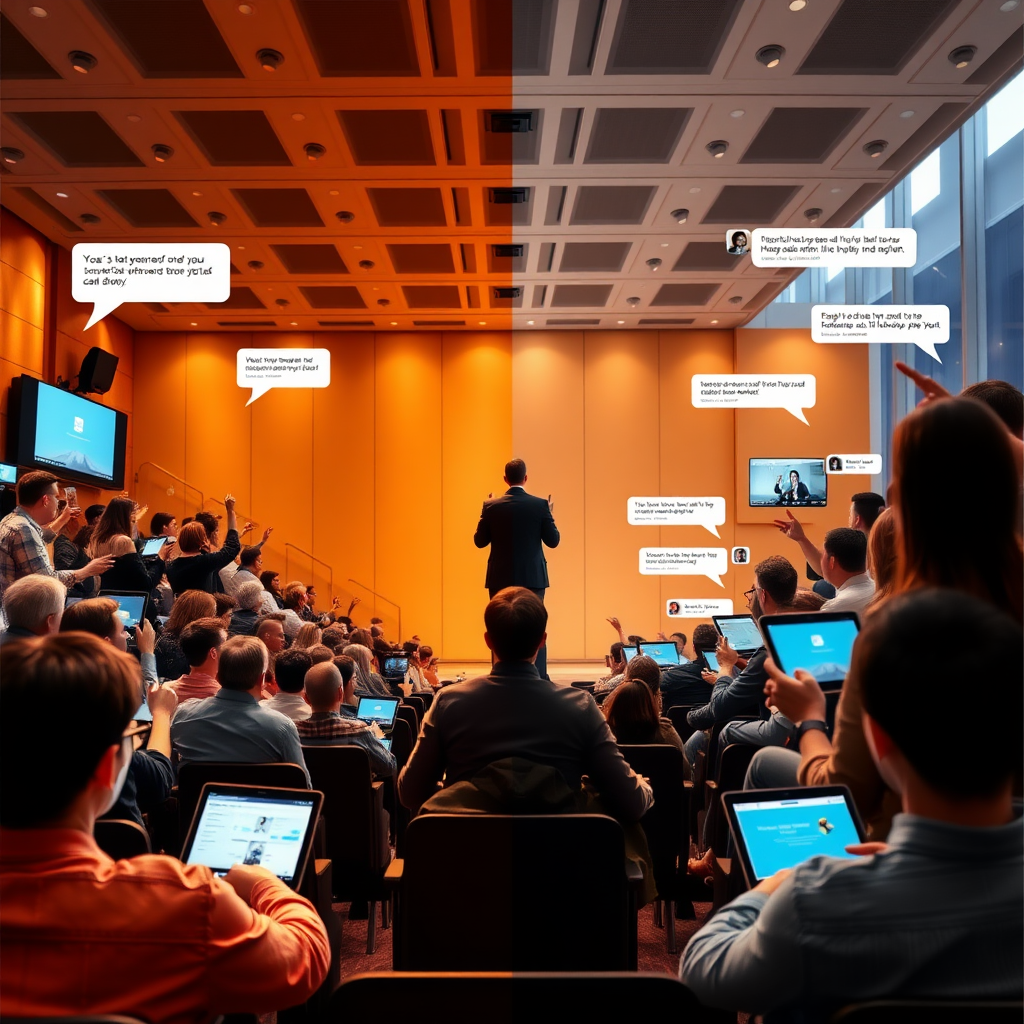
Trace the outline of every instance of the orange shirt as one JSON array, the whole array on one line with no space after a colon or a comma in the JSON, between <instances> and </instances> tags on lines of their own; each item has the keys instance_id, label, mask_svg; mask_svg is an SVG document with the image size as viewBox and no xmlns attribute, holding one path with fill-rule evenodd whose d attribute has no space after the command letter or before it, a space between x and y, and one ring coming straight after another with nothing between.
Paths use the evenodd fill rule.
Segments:
<instances>
[{"instance_id":1,"label":"orange shirt","mask_svg":"<svg viewBox=\"0 0 1024 1024\"><path fill-rule=\"evenodd\" d=\"M295 1005L308 999L326 977L330 957L326 930L312 905L275 878L255 884L249 907L229 885L204 866L186 866L169 856L151 855L116 862L99 849L91 835L72 829L0 830L0 1015L129 1014L160 1024L197 1024L227 1012L260 1013Z\"/></svg>"}]
</instances>

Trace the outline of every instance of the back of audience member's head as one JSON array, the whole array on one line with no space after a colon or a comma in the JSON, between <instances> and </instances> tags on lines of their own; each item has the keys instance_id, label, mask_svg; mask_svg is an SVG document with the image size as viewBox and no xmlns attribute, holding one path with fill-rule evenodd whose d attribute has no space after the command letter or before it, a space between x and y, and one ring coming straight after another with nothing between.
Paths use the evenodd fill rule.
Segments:
<instances>
[{"instance_id":1,"label":"back of audience member's head","mask_svg":"<svg viewBox=\"0 0 1024 1024\"><path fill-rule=\"evenodd\" d=\"M421 662L421 663L426 664L433 656L433 648L428 645L420 645L417 650L417 655Z\"/></svg>"},{"instance_id":2,"label":"back of audience member's head","mask_svg":"<svg viewBox=\"0 0 1024 1024\"><path fill-rule=\"evenodd\" d=\"M204 591L188 590L180 594L175 600L172 606L171 612L164 627L164 632L176 637L188 623L200 619L214 616L216 609L216 602L213 595Z\"/></svg>"},{"instance_id":3,"label":"back of audience member's head","mask_svg":"<svg viewBox=\"0 0 1024 1024\"><path fill-rule=\"evenodd\" d=\"M262 549L258 546L248 546L241 549L239 561L242 567L251 571L257 561L261 559L262 555Z\"/></svg>"},{"instance_id":4,"label":"back of audience member's head","mask_svg":"<svg viewBox=\"0 0 1024 1024\"><path fill-rule=\"evenodd\" d=\"M73 631L89 633L102 639L111 639L119 632L117 611L119 607L116 601L107 597L85 599L75 603L65 610L61 619L60 632L64 633Z\"/></svg>"},{"instance_id":5,"label":"back of audience member's head","mask_svg":"<svg viewBox=\"0 0 1024 1024\"><path fill-rule=\"evenodd\" d=\"M43 635L58 632L66 598L66 588L57 578L36 573L21 578L8 586L3 595L3 609L10 627L15 627Z\"/></svg>"},{"instance_id":6,"label":"back of audience member's head","mask_svg":"<svg viewBox=\"0 0 1024 1024\"><path fill-rule=\"evenodd\" d=\"M866 610L872 609L886 600L894 592L896 576L896 519L892 508L885 508L876 521L868 540L868 559L869 569L875 584L875 593Z\"/></svg>"},{"instance_id":7,"label":"back of audience member's head","mask_svg":"<svg viewBox=\"0 0 1024 1024\"><path fill-rule=\"evenodd\" d=\"M343 680L343 684L347 685L355 673L355 663L352 658L344 654L338 654L332 659L332 663L338 668Z\"/></svg>"},{"instance_id":8,"label":"back of audience member's head","mask_svg":"<svg viewBox=\"0 0 1024 1024\"><path fill-rule=\"evenodd\" d=\"M694 627L692 638L693 643L695 647L699 646L703 648L711 647L713 649L717 644L719 635L713 624L709 623L701 623Z\"/></svg>"},{"instance_id":9,"label":"back of audience member's head","mask_svg":"<svg viewBox=\"0 0 1024 1024\"><path fill-rule=\"evenodd\" d=\"M675 643L680 651L687 645L688 639L686 634L681 632L675 632L669 635L669 640Z\"/></svg>"},{"instance_id":10,"label":"back of audience member's head","mask_svg":"<svg viewBox=\"0 0 1024 1024\"><path fill-rule=\"evenodd\" d=\"M3 650L4 670L0 679L0 702L4 708L0 721L0 776L6 780L0 799L0 825L6 828L44 827L62 817L87 786L103 755L112 747L123 747L122 735L139 706L141 675L138 661L94 636L76 632L11 642ZM39 733L26 725L37 719L40 708L60 710L46 720L47 741L60 756L38 756ZM22 777L30 766L31 785Z\"/></svg>"},{"instance_id":11,"label":"back of audience member's head","mask_svg":"<svg viewBox=\"0 0 1024 1024\"><path fill-rule=\"evenodd\" d=\"M91 542L92 534L94 530L93 526L87 524L81 527L74 536L72 542L84 553Z\"/></svg>"},{"instance_id":12,"label":"back of audience member's head","mask_svg":"<svg viewBox=\"0 0 1024 1024\"><path fill-rule=\"evenodd\" d=\"M273 588L272 584L279 578L279 573L273 570L265 570L258 575L263 588L269 592L273 592Z\"/></svg>"},{"instance_id":13,"label":"back of audience member's head","mask_svg":"<svg viewBox=\"0 0 1024 1024\"><path fill-rule=\"evenodd\" d=\"M1011 433L1018 437L1024 437L1024 394L1013 385L1008 382L1000 380L987 380L970 385L961 392L961 397L974 399L982 402L991 408Z\"/></svg>"},{"instance_id":14,"label":"back of audience member's head","mask_svg":"<svg viewBox=\"0 0 1024 1024\"><path fill-rule=\"evenodd\" d=\"M240 584L236 587L234 596L239 610L250 611L258 611L262 603L263 588L258 581L251 580Z\"/></svg>"},{"instance_id":15,"label":"back of audience member's head","mask_svg":"<svg viewBox=\"0 0 1024 1024\"><path fill-rule=\"evenodd\" d=\"M660 692L661 673L657 662L648 655L640 654L630 660L625 669L624 680L641 680L651 689L652 693Z\"/></svg>"},{"instance_id":16,"label":"back of audience member's head","mask_svg":"<svg viewBox=\"0 0 1024 1024\"><path fill-rule=\"evenodd\" d=\"M308 648L320 643L322 638L322 633L319 627L315 623L307 622L300 627L293 640L292 645L293 648Z\"/></svg>"},{"instance_id":17,"label":"back of audience member's head","mask_svg":"<svg viewBox=\"0 0 1024 1024\"><path fill-rule=\"evenodd\" d=\"M293 647L278 654L275 660L275 678L278 688L285 693L297 694L303 690L305 675L313 664L310 652L306 649L297 649Z\"/></svg>"},{"instance_id":18,"label":"back of audience member's head","mask_svg":"<svg viewBox=\"0 0 1024 1024\"><path fill-rule=\"evenodd\" d=\"M798 588L792 600L787 607L788 611L806 613L820 611L826 599L824 596L808 589Z\"/></svg>"},{"instance_id":19,"label":"back of audience member's head","mask_svg":"<svg viewBox=\"0 0 1024 1024\"><path fill-rule=\"evenodd\" d=\"M306 649L310 655L313 665L333 660L334 654L333 650L329 647L321 643L313 645Z\"/></svg>"},{"instance_id":20,"label":"back of audience member's head","mask_svg":"<svg viewBox=\"0 0 1024 1024\"><path fill-rule=\"evenodd\" d=\"M216 542L219 529L219 517L210 512L202 511L195 514L194 521L203 525L211 545L216 546Z\"/></svg>"},{"instance_id":21,"label":"back of audience member's head","mask_svg":"<svg viewBox=\"0 0 1024 1024\"><path fill-rule=\"evenodd\" d=\"M498 592L485 608L484 619L489 645L499 661L527 661L535 656L544 637L548 616L546 609L540 599L528 589L520 587L509 587Z\"/></svg>"},{"instance_id":22,"label":"back of audience member's head","mask_svg":"<svg viewBox=\"0 0 1024 1024\"><path fill-rule=\"evenodd\" d=\"M349 640L350 644L355 644L360 645L372 650L372 637L367 629L357 628L350 631L349 636Z\"/></svg>"},{"instance_id":23,"label":"back of audience member's head","mask_svg":"<svg viewBox=\"0 0 1024 1024\"><path fill-rule=\"evenodd\" d=\"M950 800L993 797L1009 786L1023 758L1021 721L1024 716L1024 691L1022 687L1024 638L1020 624L985 601L959 591L928 588L894 596L867 619L854 647L851 671L861 682L864 711L884 732L927 786ZM968 757L951 756L949 746L936 740L949 730L950 710L962 705L964 681L977 675L978 651L984 651L985 661L999 670L986 676L986 699L994 712L986 718L983 741L974 745ZM927 674L921 672L921 651L941 651L941 656L929 659ZM970 644L950 644L953 636L971 637Z\"/></svg>"},{"instance_id":24,"label":"back of audience member's head","mask_svg":"<svg viewBox=\"0 0 1024 1024\"><path fill-rule=\"evenodd\" d=\"M112 538L120 536L130 536L133 528L132 518L135 508L134 500L119 496L111 499L107 504L102 515L94 528L90 549L95 557L109 552Z\"/></svg>"},{"instance_id":25,"label":"back of audience member's head","mask_svg":"<svg viewBox=\"0 0 1024 1024\"><path fill-rule=\"evenodd\" d=\"M636 635L630 635L626 637L629 644L634 646L645 643L647 641L642 636Z\"/></svg>"},{"instance_id":26,"label":"back of audience member's head","mask_svg":"<svg viewBox=\"0 0 1024 1024\"><path fill-rule=\"evenodd\" d=\"M369 689L372 669L370 652L368 648L360 644L353 643L346 647L342 653L353 661L355 667L356 685L357 689Z\"/></svg>"},{"instance_id":27,"label":"back of audience member's head","mask_svg":"<svg viewBox=\"0 0 1024 1024\"><path fill-rule=\"evenodd\" d=\"M179 637L179 646L190 667L196 668L206 663L211 650L220 650L226 639L224 623L219 617L203 617L189 624L183 629Z\"/></svg>"},{"instance_id":28,"label":"back of audience member's head","mask_svg":"<svg viewBox=\"0 0 1024 1024\"><path fill-rule=\"evenodd\" d=\"M1021 486L1009 433L993 411L978 401L962 398L935 400L913 410L895 427L892 458L894 506L897 519L897 556L896 593L928 586L952 587L980 597L1020 618L1024 612L1024 561L1017 529ZM938 512L950 473L963 475L965 489L973 485L979 493L965 508Z\"/></svg>"},{"instance_id":29,"label":"back of audience member's head","mask_svg":"<svg viewBox=\"0 0 1024 1024\"><path fill-rule=\"evenodd\" d=\"M511 486L522 485L526 479L527 473L527 468L525 463L522 459L516 458L506 463L504 471L504 477L507 483Z\"/></svg>"},{"instance_id":30,"label":"back of audience member's head","mask_svg":"<svg viewBox=\"0 0 1024 1024\"><path fill-rule=\"evenodd\" d=\"M851 504L853 516L859 516L866 528L870 530L885 507L885 500L883 496L874 492L859 492L852 495Z\"/></svg>"},{"instance_id":31,"label":"back of audience member's head","mask_svg":"<svg viewBox=\"0 0 1024 1024\"><path fill-rule=\"evenodd\" d=\"M150 528L150 536L161 536L163 530L174 522L176 518L173 514L165 512L157 512L151 517Z\"/></svg>"},{"instance_id":32,"label":"back of audience member's head","mask_svg":"<svg viewBox=\"0 0 1024 1024\"><path fill-rule=\"evenodd\" d=\"M371 626L377 625L379 626L383 626L383 619L379 617L373 616L370 621Z\"/></svg>"},{"instance_id":33,"label":"back of audience member's head","mask_svg":"<svg viewBox=\"0 0 1024 1024\"><path fill-rule=\"evenodd\" d=\"M380 625L372 624L370 628L370 633L371 639L376 639L382 637L384 632Z\"/></svg>"},{"instance_id":34,"label":"back of audience member's head","mask_svg":"<svg viewBox=\"0 0 1024 1024\"><path fill-rule=\"evenodd\" d=\"M660 716L657 701L649 685L642 679L627 678L615 689L602 707L609 725L618 743L623 744L650 743L658 729Z\"/></svg>"},{"instance_id":35,"label":"back of audience member's head","mask_svg":"<svg viewBox=\"0 0 1024 1024\"><path fill-rule=\"evenodd\" d=\"M95 527L102 516L106 506L102 504L94 504L87 507L85 511L86 524ZM21 500L19 495L19 504L23 504Z\"/></svg>"},{"instance_id":36,"label":"back of audience member's head","mask_svg":"<svg viewBox=\"0 0 1024 1024\"><path fill-rule=\"evenodd\" d=\"M299 608L303 603L303 599L306 597L307 589L301 581L294 581L287 584L282 593L282 597L285 608L294 610Z\"/></svg>"},{"instance_id":37,"label":"back of audience member's head","mask_svg":"<svg viewBox=\"0 0 1024 1024\"><path fill-rule=\"evenodd\" d=\"M222 618L229 619L231 615L237 607L237 600L233 595L225 593L214 593L216 610L215 615Z\"/></svg>"},{"instance_id":38,"label":"back of audience member's head","mask_svg":"<svg viewBox=\"0 0 1024 1024\"><path fill-rule=\"evenodd\" d=\"M850 528L837 528L826 532L823 544L825 558L834 558L837 565L844 572L854 574L866 572L867 556L867 536L860 531Z\"/></svg>"},{"instance_id":39,"label":"back of audience member's head","mask_svg":"<svg viewBox=\"0 0 1024 1024\"><path fill-rule=\"evenodd\" d=\"M185 554L196 554L209 548L210 541L206 530L202 524L194 520L185 524L180 530L177 537L177 545L180 551Z\"/></svg>"},{"instance_id":40,"label":"back of audience member's head","mask_svg":"<svg viewBox=\"0 0 1024 1024\"><path fill-rule=\"evenodd\" d=\"M268 652L266 646L257 637L237 636L226 641L219 650L217 679L225 690L244 691L251 691L262 682L268 663Z\"/></svg>"},{"instance_id":41,"label":"back of audience member's head","mask_svg":"<svg viewBox=\"0 0 1024 1024\"><path fill-rule=\"evenodd\" d=\"M758 587L764 590L779 607L784 607L791 602L796 592L799 580L796 570L785 556L773 555L763 560L754 566L755 579Z\"/></svg>"},{"instance_id":42,"label":"back of audience member's head","mask_svg":"<svg viewBox=\"0 0 1024 1024\"><path fill-rule=\"evenodd\" d=\"M344 688L344 681L341 673L335 664L325 662L312 665L305 677L305 697L313 711L322 712L333 710Z\"/></svg>"},{"instance_id":43,"label":"back of audience member's head","mask_svg":"<svg viewBox=\"0 0 1024 1024\"><path fill-rule=\"evenodd\" d=\"M323 630L321 638L321 642L327 646L333 651L338 652L348 643L348 635L343 627L336 625L332 625Z\"/></svg>"},{"instance_id":44,"label":"back of audience member's head","mask_svg":"<svg viewBox=\"0 0 1024 1024\"><path fill-rule=\"evenodd\" d=\"M623 650L624 644L620 641L616 641L611 646L609 652L609 657L612 664L616 665L622 663L624 659Z\"/></svg>"}]
</instances>

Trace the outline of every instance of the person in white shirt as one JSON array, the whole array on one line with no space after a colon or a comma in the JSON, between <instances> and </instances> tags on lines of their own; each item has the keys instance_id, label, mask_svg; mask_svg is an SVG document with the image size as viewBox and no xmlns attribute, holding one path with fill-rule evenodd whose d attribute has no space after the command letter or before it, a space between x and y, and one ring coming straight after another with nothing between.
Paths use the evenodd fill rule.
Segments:
<instances>
[{"instance_id":1,"label":"person in white shirt","mask_svg":"<svg viewBox=\"0 0 1024 1024\"><path fill-rule=\"evenodd\" d=\"M867 537L862 531L849 528L840 528L829 531L825 537L821 568L823 577L836 588L836 596L824 603L820 611L847 611L862 612L874 596L875 584L867 572Z\"/></svg>"},{"instance_id":2,"label":"person in white shirt","mask_svg":"<svg viewBox=\"0 0 1024 1024\"><path fill-rule=\"evenodd\" d=\"M263 707L277 711L296 722L306 720L313 711L303 696L305 676L314 662L307 648L292 648L277 655L274 665L274 671L278 692L267 700L260 702Z\"/></svg>"},{"instance_id":3,"label":"person in white shirt","mask_svg":"<svg viewBox=\"0 0 1024 1024\"><path fill-rule=\"evenodd\" d=\"M234 595L239 585L245 582L254 581L259 582L259 577L262 570L262 548L273 531L273 527L268 527L264 532L261 540L258 544L246 547L241 550L239 557L239 564L231 563L225 566L219 571L221 580L226 593Z\"/></svg>"}]
</instances>

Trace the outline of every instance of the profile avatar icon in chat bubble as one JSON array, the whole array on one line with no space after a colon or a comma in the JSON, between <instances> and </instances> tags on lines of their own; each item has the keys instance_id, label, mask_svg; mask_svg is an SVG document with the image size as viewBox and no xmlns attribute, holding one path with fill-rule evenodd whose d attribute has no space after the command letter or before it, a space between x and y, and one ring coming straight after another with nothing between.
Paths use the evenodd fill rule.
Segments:
<instances>
[{"instance_id":1,"label":"profile avatar icon in chat bubble","mask_svg":"<svg viewBox=\"0 0 1024 1024\"><path fill-rule=\"evenodd\" d=\"M749 549L746 547L739 546L732 548L731 558L732 564L747 564L749 561Z\"/></svg>"},{"instance_id":2,"label":"profile avatar icon in chat bubble","mask_svg":"<svg viewBox=\"0 0 1024 1024\"><path fill-rule=\"evenodd\" d=\"M838 456L833 455L828 458L828 468L829 472L842 472L843 468L843 464L842 459Z\"/></svg>"},{"instance_id":3,"label":"profile avatar icon in chat bubble","mask_svg":"<svg viewBox=\"0 0 1024 1024\"><path fill-rule=\"evenodd\" d=\"M726 241L727 253L734 255L743 255L749 253L749 242L750 236L746 229L730 229L726 234Z\"/></svg>"},{"instance_id":4,"label":"profile avatar icon in chat bubble","mask_svg":"<svg viewBox=\"0 0 1024 1024\"><path fill-rule=\"evenodd\" d=\"M668 601L667 612L669 616L679 616L681 613L680 605L678 601Z\"/></svg>"}]
</instances>

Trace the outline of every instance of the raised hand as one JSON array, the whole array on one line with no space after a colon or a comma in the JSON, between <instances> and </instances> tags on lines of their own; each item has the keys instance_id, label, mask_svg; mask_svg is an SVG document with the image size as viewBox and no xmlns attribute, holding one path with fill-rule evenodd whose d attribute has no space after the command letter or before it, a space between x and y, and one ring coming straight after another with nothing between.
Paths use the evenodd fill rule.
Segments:
<instances>
[{"instance_id":1,"label":"raised hand","mask_svg":"<svg viewBox=\"0 0 1024 1024\"><path fill-rule=\"evenodd\" d=\"M806 540L806 535L800 522L795 518L790 510L786 509L787 520L774 520L774 525L789 539L798 543L802 541Z\"/></svg>"}]
</instances>

